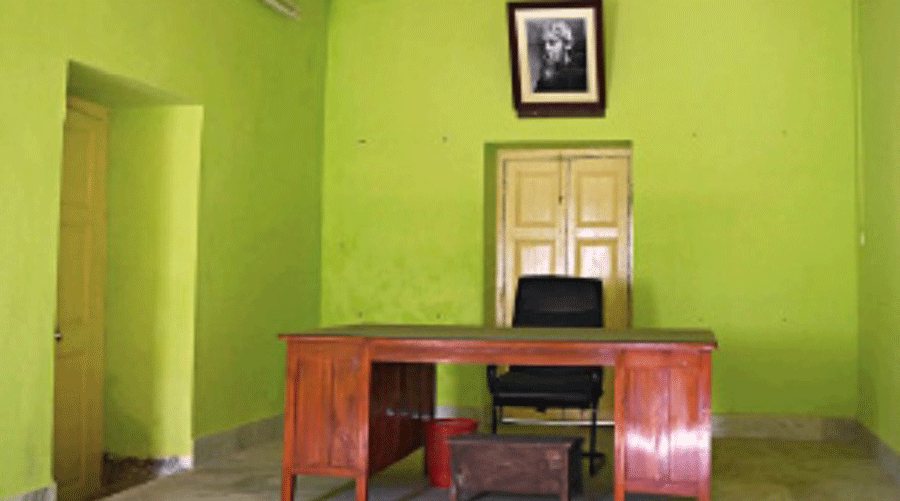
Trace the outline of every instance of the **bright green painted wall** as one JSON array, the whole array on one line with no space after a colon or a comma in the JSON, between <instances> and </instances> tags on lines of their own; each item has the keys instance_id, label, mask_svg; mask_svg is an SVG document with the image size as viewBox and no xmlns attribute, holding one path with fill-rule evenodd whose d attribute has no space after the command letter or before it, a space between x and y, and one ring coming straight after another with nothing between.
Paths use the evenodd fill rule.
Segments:
<instances>
[{"instance_id":1,"label":"bright green painted wall","mask_svg":"<svg viewBox=\"0 0 900 501\"><path fill-rule=\"evenodd\" d=\"M297 22L274 15L257 1L165 0L146 2L48 0L44 2L0 2L0 159L0 321L0 450L4 450L4 471L0 478L0 499L45 486L51 483L52 371L60 150L68 62L72 60L141 82L204 107L199 216L195 387L193 435L207 434L279 412L282 404L283 348L274 334L319 323L321 145L325 50L325 1L299 0L304 17Z\"/></svg>"},{"instance_id":2,"label":"bright green painted wall","mask_svg":"<svg viewBox=\"0 0 900 501\"><path fill-rule=\"evenodd\" d=\"M609 110L603 119L516 119L511 103L505 1L333 0L330 20L323 206L322 321L477 322L482 320L487 269L484 232L484 144L519 141L631 140L634 147L634 324L642 326L710 326L722 345L714 359L714 405L716 411L852 416L856 413L857 347L854 150L855 146L851 0L741 1L677 0L605 1ZM483 371L441 370L439 404L471 405L483 402Z\"/></svg>"},{"instance_id":3,"label":"bright green painted wall","mask_svg":"<svg viewBox=\"0 0 900 501\"><path fill-rule=\"evenodd\" d=\"M191 427L193 387L198 190L203 112L200 106L167 106L113 109L110 121L108 227L108 274L106 304L105 450L126 457L167 457L192 454Z\"/></svg>"},{"instance_id":4,"label":"bright green painted wall","mask_svg":"<svg viewBox=\"0 0 900 501\"><path fill-rule=\"evenodd\" d=\"M900 263L897 258L900 253L900 137L897 130L900 117L900 65L895 50L900 42L897 26L900 21L900 3L886 0L860 0L859 26L862 153L864 195L861 206L862 231L865 235L865 244L860 251L860 343L859 420L895 449L900 451L900 422L897 418L897 411L900 407L900 345L897 341L897 334L900 329Z\"/></svg>"}]
</instances>

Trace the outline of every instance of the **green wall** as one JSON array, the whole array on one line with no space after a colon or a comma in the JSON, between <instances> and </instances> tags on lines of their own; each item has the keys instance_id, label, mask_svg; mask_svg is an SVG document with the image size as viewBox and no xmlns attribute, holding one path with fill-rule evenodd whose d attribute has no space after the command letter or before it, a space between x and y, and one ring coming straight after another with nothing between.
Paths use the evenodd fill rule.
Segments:
<instances>
[{"instance_id":1,"label":"green wall","mask_svg":"<svg viewBox=\"0 0 900 501\"><path fill-rule=\"evenodd\" d=\"M897 411L900 407L900 345L897 341L897 334L900 329L900 267L897 257L900 253L900 142L897 125L900 118L900 64L896 52L900 37L897 26L900 21L900 3L886 0L861 0L858 22L859 28L861 110L861 155L863 195L861 201L861 219L865 242L860 254L859 417L860 421L896 450L900 450L900 422L897 418Z\"/></svg>"},{"instance_id":2,"label":"green wall","mask_svg":"<svg viewBox=\"0 0 900 501\"><path fill-rule=\"evenodd\" d=\"M194 335L196 288L198 187L203 113L200 106L156 106L115 109L111 112L108 181L108 272L106 306L105 450L122 457L158 458L192 454L191 428L193 403Z\"/></svg>"},{"instance_id":3,"label":"green wall","mask_svg":"<svg viewBox=\"0 0 900 501\"><path fill-rule=\"evenodd\" d=\"M634 194L634 323L639 326L710 326L722 344L714 359L714 411L853 416L857 407L857 285L855 236L855 118L852 0L821 0L718 2L706 0L604 1L609 105L605 119L517 119L512 108L505 1L333 0L330 21L323 194L322 322L380 321L437 323L482 321L489 261L485 259L484 215L493 198L485 193L484 149L487 143L558 141L632 141ZM483 403L483 371L446 368L440 372L439 404L470 405Z\"/></svg>"},{"instance_id":4,"label":"green wall","mask_svg":"<svg viewBox=\"0 0 900 501\"><path fill-rule=\"evenodd\" d=\"M0 11L0 107L4 114L0 129L0 231L0 430L0 450L4 450L4 471L0 478L0 499L51 484L52 375L61 138L68 65L71 60L127 78L204 107L199 207L193 436L207 434L278 413L282 407L283 349L274 334L319 323L322 116L325 56L325 1L299 0L304 16L297 22L277 16L255 0L222 2L217 0L132 2L105 0L50 0L43 2L1 2Z\"/></svg>"}]
</instances>

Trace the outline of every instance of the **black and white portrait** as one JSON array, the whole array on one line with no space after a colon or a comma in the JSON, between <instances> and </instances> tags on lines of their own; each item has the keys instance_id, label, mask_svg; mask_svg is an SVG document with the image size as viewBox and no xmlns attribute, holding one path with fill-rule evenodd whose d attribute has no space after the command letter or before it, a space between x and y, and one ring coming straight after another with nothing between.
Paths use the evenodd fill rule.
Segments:
<instances>
[{"instance_id":1,"label":"black and white portrait","mask_svg":"<svg viewBox=\"0 0 900 501\"><path fill-rule=\"evenodd\" d=\"M602 0L543 1L513 2L507 3L513 104L520 117L544 117L603 116L605 109L605 95L602 17Z\"/></svg>"},{"instance_id":2,"label":"black and white portrait","mask_svg":"<svg viewBox=\"0 0 900 501\"><path fill-rule=\"evenodd\" d=\"M529 70L533 92L584 92L588 90L585 48L585 20L577 18L558 18L554 19L531 19L526 21L526 29L527 33Z\"/></svg>"}]
</instances>

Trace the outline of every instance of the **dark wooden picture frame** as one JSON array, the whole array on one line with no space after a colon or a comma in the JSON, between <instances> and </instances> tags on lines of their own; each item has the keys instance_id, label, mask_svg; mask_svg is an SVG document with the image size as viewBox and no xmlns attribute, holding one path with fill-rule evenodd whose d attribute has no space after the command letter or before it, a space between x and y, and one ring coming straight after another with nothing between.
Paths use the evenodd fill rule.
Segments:
<instances>
[{"instance_id":1,"label":"dark wooden picture frame","mask_svg":"<svg viewBox=\"0 0 900 501\"><path fill-rule=\"evenodd\" d=\"M596 117L605 115L606 99L603 41L602 0L583 0L564 2L512 2L507 5L513 100L519 117Z\"/></svg>"}]
</instances>

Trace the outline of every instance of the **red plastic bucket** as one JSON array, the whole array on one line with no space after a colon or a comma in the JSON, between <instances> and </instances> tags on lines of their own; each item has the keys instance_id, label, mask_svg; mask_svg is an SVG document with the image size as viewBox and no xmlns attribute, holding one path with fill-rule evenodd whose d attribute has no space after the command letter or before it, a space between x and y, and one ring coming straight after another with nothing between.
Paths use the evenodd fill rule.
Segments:
<instances>
[{"instance_id":1,"label":"red plastic bucket","mask_svg":"<svg viewBox=\"0 0 900 501\"><path fill-rule=\"evenodd\" d=\"M447 439L452 436L471 434L477 430L478 422L472 419L462 418L443 418L430 420L426 426L425 461L429 479L432 485L436 487L448 488L451 484L450 453Z\"/></svg>"}]
</instances>

